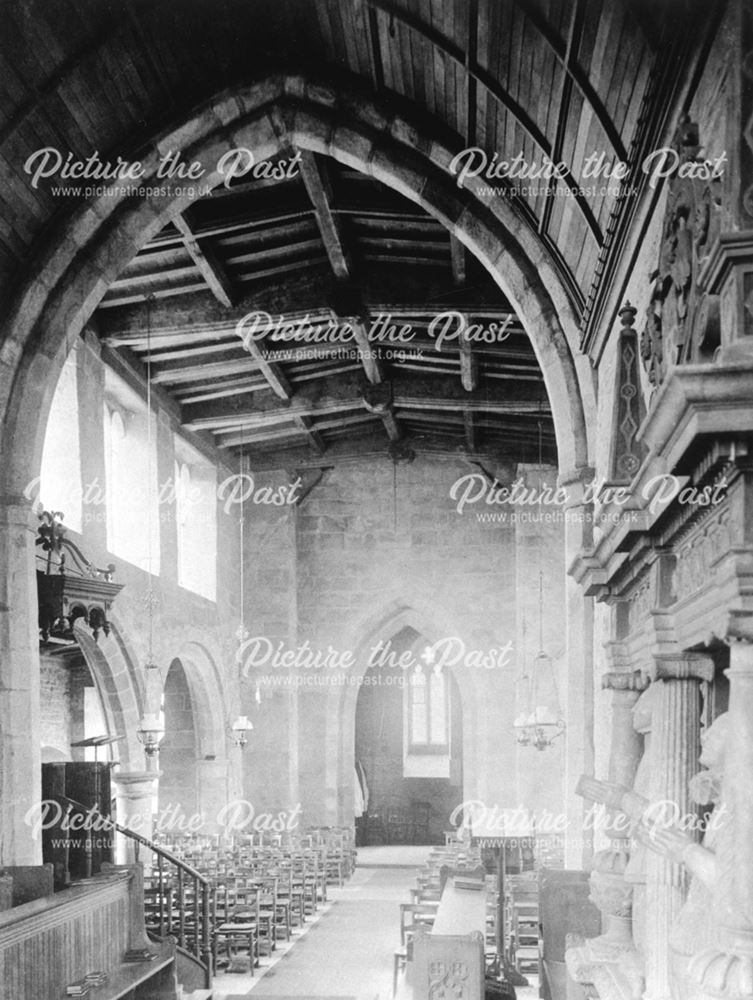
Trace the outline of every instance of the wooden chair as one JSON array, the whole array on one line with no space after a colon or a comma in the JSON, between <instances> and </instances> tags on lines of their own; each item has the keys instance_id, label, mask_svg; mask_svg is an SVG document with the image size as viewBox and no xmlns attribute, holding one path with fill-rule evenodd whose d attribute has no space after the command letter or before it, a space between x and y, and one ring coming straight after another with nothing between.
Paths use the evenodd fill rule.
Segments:
<instances>
[{"instance_id":1,"label":"wooden chair","mask_svg":"<svg viewBox=\"0 0 753 1000\"><path fill-rule=\"evenodd\" d=\"M412 801L410 808L410 840L412 844L427 844L430 839L430 834L431 804L427 802Z\"/></svg>"},{"instance_id":2,"label":"wooden chair","mask_svg":"<svg viewBox=\"0 0 753 1000\"><path fill-rule=\"evenodd\" d=\"M401 946L405 946L408 939L414 932L417 925L422 925L428 929L433 925L439 903L401 903L400 908L400 938Z\"/></svg>"},{"instance_id":3,"label":"wooden chair","mask_svg":"<svg viewBox=\"0 0 753 1000\"><path fill-rule=\"evenodd\" d=\"M227 961L227 972L242 972L249 971L252 975L259 962L259 895L244 884L239 885L222 885L216 892L215 912L220 922L215 925L212 936L212 946L214 969L219 967L220 950L224 950ZM248 971L243 961L238 957L244 953L248 956Z\"/></svg>"}]
</instances>

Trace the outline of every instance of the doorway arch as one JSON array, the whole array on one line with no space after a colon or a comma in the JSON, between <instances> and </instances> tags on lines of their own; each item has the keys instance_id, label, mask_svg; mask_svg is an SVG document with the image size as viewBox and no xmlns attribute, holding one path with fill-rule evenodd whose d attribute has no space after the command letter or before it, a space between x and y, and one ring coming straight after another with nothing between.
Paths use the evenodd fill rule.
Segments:
<instances>
[{"instance_id":1,"label":"doorway arch","mask_svg":"<svg viewBox=\"0 0 753 1000\"><path fill-rule=\"evenodd\" d=\"M328 687L325 732L325 814L327 822L340 825L352 823L355 797L355 775L353 766L356 752L355 732L357 701L361 683L369 667L370 652L379 641L396 635L405 629L411 629L431 643L449 634L462 635L460 625L448 610L437 606L425 606L419 601L408 602L395 597L376 612L354 624L346 648L354 651L354 663L348 685ZM480 746L485 734L480 726L478 685L471 669L455 666L451 672L461 692L461 713L463 776L462 798L474 796Z\"/></svg>"},{"instance_id":2,"label":"doorway arch","mask_svg":"<svg viewBox=\"0 0 753 1000\"><path fill-rule=\"evenodd\" d=\"M449 828L450 818L462 800L462 697L452 669L448 667L436 673L425 650L430 646L426 637L409 626L385 638L386 644L365 671L356 699L354 730L356 774L354 778L355 801L361 809L361 818L356 810L356 830L362 845L408 843L419 845L443 843L443 833Z\"/></svg>"}]
</instances>

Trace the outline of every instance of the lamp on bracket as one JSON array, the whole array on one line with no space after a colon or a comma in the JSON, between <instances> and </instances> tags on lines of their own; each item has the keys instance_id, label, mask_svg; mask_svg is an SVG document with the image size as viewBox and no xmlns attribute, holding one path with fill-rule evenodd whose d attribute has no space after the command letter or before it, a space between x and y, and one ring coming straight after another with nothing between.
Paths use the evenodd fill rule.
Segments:
<instances>
[{"instance_id":1,"label":"lamp on bracket","mask_svg":"<svg viewBox=\"0 0 753 1000\"><path fill-rule=\"evenodd\" d=\"M248 716L240 715L229 725L229 730L230 736L234 743L239 749L244 750L248 744L250 735L254 727Z\"/></svg>"}]
</instances>

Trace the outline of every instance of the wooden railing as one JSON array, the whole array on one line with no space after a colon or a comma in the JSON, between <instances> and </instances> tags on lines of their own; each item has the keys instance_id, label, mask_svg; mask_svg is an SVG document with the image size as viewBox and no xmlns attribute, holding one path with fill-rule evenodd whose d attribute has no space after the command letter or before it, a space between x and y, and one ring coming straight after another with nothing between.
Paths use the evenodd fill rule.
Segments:
<instances>
[{"instance_id":1,"label":"wooden railing","mask_svg":"<svg viewBox=\"0 0 753 1000\"><path fill-rule=\"evenodd\" d=\"M209 880L193 867L156 843L107 817L95 808L86 806L68 797L57 796L69 814L77 812L94 817L97 823L122 835L134 843L134 860L138 862L141 848L147 849L154 857L150 860L145 877L145 919L147 930L152 936L161 939L171 936L175 938L180 949L200 965L207 989L211 986L212 970L211 927L213 888Z\"/></svg>"}]
</instances>

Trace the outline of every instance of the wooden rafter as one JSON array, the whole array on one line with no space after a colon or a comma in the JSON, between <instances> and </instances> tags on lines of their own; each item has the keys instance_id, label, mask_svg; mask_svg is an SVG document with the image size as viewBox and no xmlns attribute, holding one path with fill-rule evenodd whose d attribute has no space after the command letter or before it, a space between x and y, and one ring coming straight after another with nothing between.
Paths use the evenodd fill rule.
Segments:
<instances>
[{"instance_id":1,"label":"wooden rafter","mask_svg":"<svg viewBox=\"0 0 753 1000\"><path fill-rule=\"evenodd\" d=\"M318 161L315 155L308 151L300 151L302 178L313 207L321 235L333 273L338 281L344 284L353 278L352 262L343 240L341 229L332 209L332 190L326 166ZM382 367L375 357L365 323L360 316L349 317L354 333L354 338L367 379L372 384L380 384L383 379ZM380 416L390 441L400 440L401 431L391 410Z\"/></svg>"},{"instance_id":2,"label":"wooden rafter","mask_svg":"<svg viewBox=\"0 0 753 1000\"><path fill-rule=\"evenodd\" d=\"M466 253L464 245L453 235L450 236L451 264L454 285L463 286L466 282Z\"/></svg>"},{"instance_id":3,"label":"wooden rafter","mask_svg":"<svg viewBox=\"0 0 753 1000\"><path fill-rule=\"evenodd\" d=\"M352 267L342 239L339 224L333 213L331 205L332 199L331 185L326 165L318 161L314 153L307 150L299 150L301 175L308 195L313 207L317 223L331 267L336 277L341 280L348 280L351 276Z\"/></svg>"},{"instance_id":4,"label":"wooden rafter","mask_svg":"<svg viewBox=\"0 0 753 1000\"><path fill-rule=\"evenodd\" d=\"M584 0L574 0L565 51L562 56L563 70L557 110L556 128L552 151L552 160L557 163L561 160L566 137L571 106L574 81L573 71L577 64L577 58L585 19ZM539 224L539 231L543 232L548 229L554 206L555 196L550 195L546 197Z\"/></svg>"},{"instance_id":5,"label":"wooden rafter","mask_svg":"<svg viewBox=\"0 0 753 1000\"><path fill-rule=\"evenodd\" d=\"M552 146L546 136L526 110L500 83L493 75L476 61L470 65L466 52L436 29L428 25L409 10L388 0L365 0L368 4L377 7L388 15L400 20L407 28L419 35L427 42L462 68L514 117L519 125L547 156L552 156ZM569 168L561 172L562 182L573 190L573 197L587 225L600 247L603 242L603 233L587 199L580 192L572 172Z\"/></svg>"},{"instance_id":6,"label":"wooden rafter","mask_svg":"<svg viewBox=\"0 0 753 1000\"><path fill-rule=\"evenodd\" d=\"M478 385L477 363L473 353L473 349L471 343L464 335L459 338L459 349L461 381L464 389L469 392L474 391Z\"/></svg>"},{"instance_id":7,"label":"wooden rafter","mask_svg":"<svg viewBox=\"0 0 753 1000\"><path fill-rule=\"evenodd\" d=\"M292 421L297 417L315 417L321 415L328 415L362 409L364 400L359 395L343 399L335 397L323 396L316 399L292 397L288 406L260 411L251 411L239 416L238 411L223 415L190 418L183 425L190 430L209 430L215 432L233 428L246 427L258 429ZM398 409L422 411L433 410L440 412L482 412L517 415L524 414L537 414L541 412L538 401L521 401L477 399L466 400L405 394L394 396L394 407Z\"/></svg>"},{"instance_id":8,"label":"wooden rafter","mask_svg":"<svg viewBox=\"0 0 753 1000\"><path fill-rule=\"evenodd\" d=\"M174 217L173 222L181 234L183 241L188 252L213 294L222 305L229 307L233 305L236 297L231 283L223 267L212 250L207 244L200 241L186 215L178 215Z\"/></svg>"}]
</instances>

